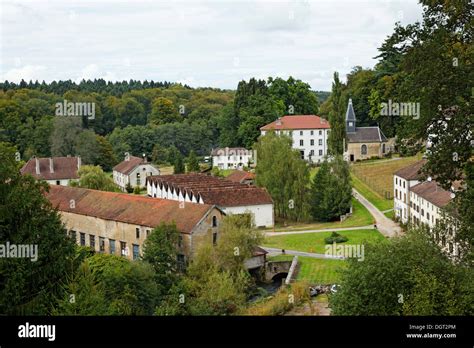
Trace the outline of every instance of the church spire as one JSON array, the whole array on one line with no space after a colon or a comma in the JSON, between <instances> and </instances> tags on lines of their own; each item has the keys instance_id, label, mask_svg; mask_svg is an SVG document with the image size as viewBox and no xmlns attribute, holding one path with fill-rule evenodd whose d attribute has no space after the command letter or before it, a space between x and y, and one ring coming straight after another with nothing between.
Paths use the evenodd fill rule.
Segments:
<instances>
[{"instance_id":1,"label":"church spire","mask_svg":"<svg viewBox=\"0 0 474 348\"><path fill-rule=\"evenodd\" d=\"M355 114L352 103L352 99L349 99L346 114L346 132L349 133L355 133L356 129L356 121Z\"/></svg>"}]
</instances>

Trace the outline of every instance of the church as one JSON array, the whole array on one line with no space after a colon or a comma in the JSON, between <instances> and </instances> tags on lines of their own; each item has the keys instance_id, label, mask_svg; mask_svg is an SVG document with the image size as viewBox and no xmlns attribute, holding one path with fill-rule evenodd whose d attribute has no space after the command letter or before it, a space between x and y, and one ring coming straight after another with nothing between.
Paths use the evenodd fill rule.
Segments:
<instances>
[{"instance_id":1,"label":"church","mask_svg":"<svg viewBox=\"0 0 474 348\"><path fill-rule=\"evenodd\" d=\"M346 124L346 144L344 157L347 161L354 162L354 161L368 159L372 157L382 157L389 151L388 140L381 130L378 126L368 127L356 127L356 118L351 99L349 99L345 120Z\"/></svg>"}]
</instances>

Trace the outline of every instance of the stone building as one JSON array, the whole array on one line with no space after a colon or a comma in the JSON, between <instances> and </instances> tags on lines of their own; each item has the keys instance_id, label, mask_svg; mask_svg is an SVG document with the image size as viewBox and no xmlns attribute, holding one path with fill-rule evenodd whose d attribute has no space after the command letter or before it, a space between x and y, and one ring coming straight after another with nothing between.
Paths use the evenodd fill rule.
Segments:
<instances>
[{"instance_id":1,"label":"stone building","mask_svg":"<svg viewBox=\"0 0 474 348\"><path fill-rule=\"evenodd\" d=\"M347 160L351 162L359 160L368 159L372 157L382 157L390 151L388 144L389 142L381 130L378 126L368 127L356 127L356 118L351 99L349 99L346 115L346 150L343 157Z\"/></svg>"},{"instance_id":2,"label":"stone building","mask_svg":"<svg viewBox=\"0 0 474 348\"><path fill-rule=\"evenodd\" d=\"M144 242L153 229L162 223L175 223L180 233L178 261L184 265L193 255L199 245L207 243L211 245L217 243L221 223L224 213L214 205L187 203L181 206L179 202L121 193L109 192L70 187L52 186L50 192L46 194L52 205L58 209L70 236L80 245L91 247L97 252L119 255L133 259L137 259L141 255Z\"/></svg>"},{"instance_id":3,"label":"stone building","mask_svg":"<svg viewBox=\"0 0 474 348\"><path fill-rule=\"evenodd\" d=\"M133 156L127 156L124 161L116 165L113 169L113 180L124 192L128 183L134 188L138 186L141 188L145 187L146 179L147 176L155 175L159 175L160 173L159 169L147 162L146 158L141 158Z\"/></svg>"}]
</instances>

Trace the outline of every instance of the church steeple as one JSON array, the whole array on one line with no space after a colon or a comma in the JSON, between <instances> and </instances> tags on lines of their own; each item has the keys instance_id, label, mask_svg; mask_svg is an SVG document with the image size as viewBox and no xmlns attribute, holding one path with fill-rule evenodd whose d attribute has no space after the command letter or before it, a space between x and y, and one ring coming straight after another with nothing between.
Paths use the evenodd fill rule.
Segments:
<instances>
[{"instance_id":1,"label":"church steeple","mask_svg":"<svg viewBox=\"0 0 474 348\"><path fill-rule=\"evenodd\" d=\"M346 133L355 133L356 131L356 121L355 114L352 103L352 99L349 99L346 114Z\"/></svg>"}]
</instances>

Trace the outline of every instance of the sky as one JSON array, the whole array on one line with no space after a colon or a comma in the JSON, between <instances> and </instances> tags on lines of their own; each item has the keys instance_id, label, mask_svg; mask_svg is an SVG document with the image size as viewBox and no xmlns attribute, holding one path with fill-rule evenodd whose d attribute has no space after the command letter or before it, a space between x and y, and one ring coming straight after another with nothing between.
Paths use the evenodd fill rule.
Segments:
<instances>
[{"instance_id":1,"label":"sky","mask_svg":"<svg viewBox=\"0 0 474 348\"><path fill-rule=\"evenodd\" d=\"M195 87L211 87L236 90L238 82L253 77L265 79L269 77L294 77L309 83L313 90L330 90L334 70L338 71L342 78L355 66L370 68L376 64L377 49L388 35L392 33L396 21L406 24L421 20L423 8L414 0L341 0L263 1L164 1L50 0L22 1L0 0L0 81L41 80L47 81L70 79L77 82L83 79L103 78L112 81L129 79L180 82Z\"/></svg>"}]
</instances>

